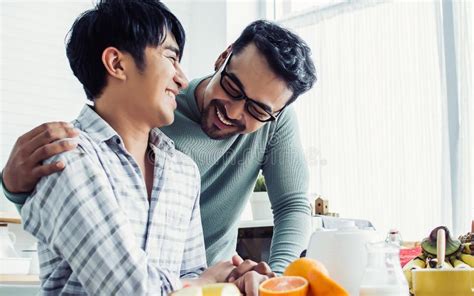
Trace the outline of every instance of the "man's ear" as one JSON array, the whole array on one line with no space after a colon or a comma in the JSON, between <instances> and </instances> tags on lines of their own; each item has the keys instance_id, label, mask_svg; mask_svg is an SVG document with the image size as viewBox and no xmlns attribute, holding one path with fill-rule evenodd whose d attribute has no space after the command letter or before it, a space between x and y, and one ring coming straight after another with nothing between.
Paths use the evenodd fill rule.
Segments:
<instances>
[{"instance_id":1,"label":"man's ear","mask_svg":"<svg viewBox=\"0 0 474 296\"><path fill-rule=\"evenodd\" d=\"M232 45L234 44L230 44L224 52L220 54L215 63L215 71L218 71L225 61L229 55L232 51Z\"/></svg>"},{"instance_id":2,"label":"man's ear","mask_svg":"<svg viewBox=\"0 0 474 296\"><path fill-rule=\"evenodd\" d=\"M124 64L124 56L121 51L114 47L108 47L103 51L102 56L102 62L108 74L113 77L121 80L125 80L126 76Z\"/></svg>"}]
</instances>

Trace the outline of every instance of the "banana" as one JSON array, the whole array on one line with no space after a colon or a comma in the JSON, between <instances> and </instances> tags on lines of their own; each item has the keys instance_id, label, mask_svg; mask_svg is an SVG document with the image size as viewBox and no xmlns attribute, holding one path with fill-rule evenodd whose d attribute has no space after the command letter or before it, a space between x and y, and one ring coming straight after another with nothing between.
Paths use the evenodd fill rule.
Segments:
<instances>
[{"instance_id":1,"label":"banana","mask_svg":"<svg viewBox=\"0 0 474 296\"><path fill-rule=\"evenodd\" d=\"M473 255L463 254L464 253L460 254L460 257L461 261L462 261L471 267L474 267L474 257Z\"/></svg>"},{"instance_id":2,"label":"banana","mask_svg":"<svg viewBox=\"0 0 474 296\"><path fill-rule=\"evenodd\" d=\"M452 258L450 261L454 268L457 269L461 269L470 268L469 265L468 265L462 261L456 258Z\"/></svg>"},{"instance_id":3,"label":"banana","mask_svg":"<svg viewBox=\"0 0 474 296\"><path fill-rule=\"evenodd\" d=\"M446 257L444 262L441 265L441 267L438 267L438 262L437 258L435 258L427 257L426 261L426 268L429 269L441 269L439 268L446 269L453 269L454 267L451 262L449 258Z\"/></svg>"},{"instance_id":4,"label":"banana","mask_svg":"<svg viewBox=\"0 0 474 296\"><path fill-rule=\"evenodd\" d=\"M442 264L442 268L447 269L452 269L454 268L452 264L451 263L447 257L443 265Z\"/></svg>"},{"instance_id":5,"label":"banana","mask_svg":"<svg viewBox=\"0 0 474 296\"><path fill-rule=\"evenodd\" d=\"M435 258L430 257L432 256L428 256L425 261L426 265L427 270L428 269L431 269L436 268L437 263L437 259Z\"/></svg>"},{"instance_id":6,"label":"banana","mask_svg":"<svg viewBox=\"0 0 474 296\"><path fill-rule=\"evenodd\" d=\"M411 291L412 287L412 270L417 269L422 269L426 267L426 263L424 258L423 256L419 256L414 258L408 262L406 264L403 268L403 272L406 278L409 285L409 288Z\"/></svg>"},{"instance_id":7,"label":"banana","mask_svg":"<svg viewBox=\"0 0 474 296\"><path fill-rule=\"evenodd\" d=\"M468 243L464 243L462 246L462 253L472 255L474 255L474 243L470 242Z\"/></svg>"}]
</instances>

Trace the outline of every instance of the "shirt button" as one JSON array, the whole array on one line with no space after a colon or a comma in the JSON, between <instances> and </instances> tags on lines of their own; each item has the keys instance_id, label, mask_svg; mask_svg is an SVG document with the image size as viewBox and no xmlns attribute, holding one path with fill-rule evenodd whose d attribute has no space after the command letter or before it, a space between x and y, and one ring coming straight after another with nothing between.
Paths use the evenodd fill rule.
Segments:
<instances>
[{"instance_id":1,"label":"shirt button","mask_svg":"<svg viewBox=\"0 0 474 296\"><path fill-rule=\"evenodd\" d=\"M116 144L120 144L121 142L122 141L118 138L116 138L115 142L116 140Z\"/></svg>"}]
</instances>

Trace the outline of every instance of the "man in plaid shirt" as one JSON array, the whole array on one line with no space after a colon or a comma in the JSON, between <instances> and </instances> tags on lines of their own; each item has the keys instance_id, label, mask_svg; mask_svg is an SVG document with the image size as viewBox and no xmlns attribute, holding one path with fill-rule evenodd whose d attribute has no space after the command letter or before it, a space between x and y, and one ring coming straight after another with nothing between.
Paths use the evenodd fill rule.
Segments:
<instances>
[{"instance_id":1,"label":"man in plaid shirt","mask_svg":"<svg viewBox=\"0 0 474 296\"><path fill-rule=\"evenodd\" d=\"M172 141L157 128L174 122L175 95L188 84L179 65L185 38L183 28L175 16L160 2L153 0L134 1L118 0L103 0L93 9L85 12L75 22L71 30L67 46L67 55L74 74L83 85L88 99L94 104L86 105L72 125L79 131L78 148L50 158L45 163L53 163L60 160L66 165L64 170L41 179L21 211L25 229L38 239L42 293L46 295L66 294L113 295L165 295L185 285L197 285L224 281L234 268L233 262L223 262L206 270L206 262L199 206L200 178L197 166L190 158L176 150ZM254 274L240 278L249 282L255 290L255 284L267 277ZM238 284L252 294L251 286Z\"/></svg>"}]
</instances>

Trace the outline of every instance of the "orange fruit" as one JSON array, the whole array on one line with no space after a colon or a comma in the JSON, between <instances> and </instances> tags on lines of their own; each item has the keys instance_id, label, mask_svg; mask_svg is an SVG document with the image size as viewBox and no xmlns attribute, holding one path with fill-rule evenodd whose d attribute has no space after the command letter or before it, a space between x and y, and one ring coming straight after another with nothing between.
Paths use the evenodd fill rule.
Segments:
<instances>
[{"instance_id":1,"label":"orange fruit","mask_svg":"<svg viewBox=\"0 0 474 296\"><path fill-rule=\"evenodd\" d=\"M328 270L326 268L322 263L316 260L304 257L305 258L300 258L294 261L289 265L287 267L285 270L284 275L301 276L307 279L308 279L308 274L313 270L317 270L322 273L328 276L329 276Z\"/></svg>"},{"instance_id":2,"label":"orange fruit","mask_svg":"<svg viewBox=\"0 0 474 296\"><path fill-rule=\"evenodd\" d=\"M297 276L282 276L268 279L261 283L259 287L259 296L274 296L278 295L293 296L306 296L308 291L308 282L305 278Z\"/></svg>"},{"instance_id":3,"label":"orange fruit","mask_svg":"<svg viewBox=\"0 0 474 296\"><path fill-rule=\"evenodd\" d=\"M329 277L327 270L323 264L313 259L307 258L299 258L291 263L286 269L283 276L300 276L306 279L309 283L308 296L324 296L328 295L335 296L347 296L349 295L345 289Z\"/></svg>"}]
</instances>

